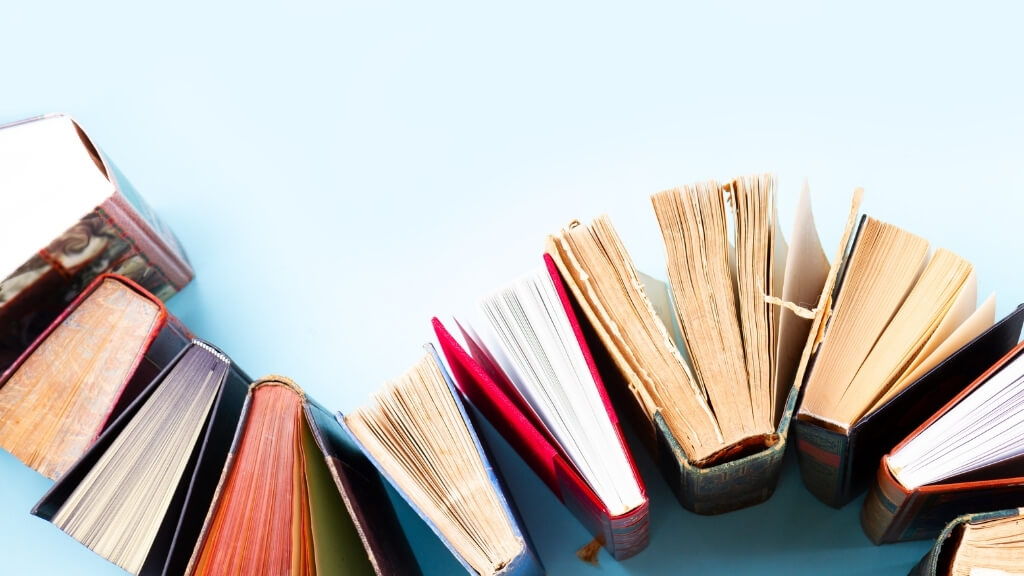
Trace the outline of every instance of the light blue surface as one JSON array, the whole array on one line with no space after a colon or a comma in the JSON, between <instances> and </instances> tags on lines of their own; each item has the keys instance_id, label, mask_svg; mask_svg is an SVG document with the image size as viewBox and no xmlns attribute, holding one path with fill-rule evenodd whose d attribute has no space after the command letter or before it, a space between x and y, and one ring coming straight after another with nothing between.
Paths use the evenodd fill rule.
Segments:
<instances>
[{"instance_id":1,"label":"light blue surface","mask_svg":"<svg viewBox=\"0 0 1024 576\"><path fill-rule=\"evenodd\" d=\"M0 122L54 110L72 113L179 234L200 276L171 306L198 334L218 344L252 374L287 373L331 409L352 410L382 383L416 361L431 334L429 318L470 308L477 297L539 263L543 235L574 219L609 212L640 268L663 276L663 253L648 194L681 183L773 169L781 179L780 216L788 230L801 178L809 177L826 250L833 255L853 187L866 187L865 210L968 257L976 265L983 295L998 288L1000 316L1022 300L1019 230L1024 199L1024 88L1020 74L1024 44L1020 10L973 2L971 7L864 5L830 9L817 4L769 6L758 3L700 7L418 3L239 4L187 2L170 3L20 2L0 10ZM600 569L582 565L573 554L588 536L509 450L498 450L515 498L551 574L905 574L928 544L874 547L860 534L857 503L836 513L806 493L790 457L777 494L765 505L720 517L697 517L680 509L644 454L636 455L652 496L651 549L619 565L602 552ZM118 574L117 570L27 511L49 484L4 454L0 456L0 574ZM405 508L401 515L430 574L447 574L455 565L419 521Z\"/></svg>"}]
</instances>

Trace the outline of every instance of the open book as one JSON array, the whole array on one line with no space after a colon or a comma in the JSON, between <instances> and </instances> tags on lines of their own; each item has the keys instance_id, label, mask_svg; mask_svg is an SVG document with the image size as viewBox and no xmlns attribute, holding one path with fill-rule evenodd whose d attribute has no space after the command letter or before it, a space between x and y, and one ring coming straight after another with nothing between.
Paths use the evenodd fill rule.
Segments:
<instances>
[{"instance_id":1,"label":"open book","mask_svg":"<svg viewBox=\"0 0 1024 576\"><path fill-rule=\"evenodd\" d=\"M468 573L481 575L541 575L544 571L523 530L498 476L481 444L452 383L432 346L427 345L428 352L414 367L379 391L371 403L347 415L337 414L337 418L382 474L449 548Z\"/></svg>"},{"instance_id":2,"label":"open book","mask_svg":"<svg viewBox=\"0 0 1024 576\"><path fill-rule=\"evenodd\" d=\"M642 481L636 470L562 282L551 258L545 255L545 267L524 276L480 301L480 316L471 324L456 323L460 332L454 337L435 317L434 329L461 391L471 407L481 412L615 559L625 559L644 549L648 542L648 502Z\"/></svg>"},{"instance_id":3,"label":"open book","mask_svg":"<svg viewBox=\"0 0 1024 576\"><path fill-rule=\"evenodd\" d=\"M673 308L665 319L657 314L658 286L645 286L609 219L603 215L590 225L575 224L548 238L547 247L595 337L592 348L609 357L614 370L605 374L612 392L626 397L622 402L683 505L699 513L718 513L760 502L773 493L784 449L786 431L796 397L793 384L806 357L803 352L815 318L814 310L830 272L810 212L809 192L804 186L789 253L778 227L775 208L776 183L771 174L741 178L725 183L707 182L655 194L652 200L666 246ZM677 327L683 345L678 348L672 334Z\"/></svg>"},{"instance_id":4,"label":"open book","mask_svg":"<svg viewBox=\"0 0 1024 576\"><path fill-rule=\"evenodd\" d=\"M977 284L971 263L941 247L932 253L928 241L888 223L864 216L842 266L844 270L825 312L828 321L816 343L795 425L804 484L820 499L838 508L866 487L881 455L994 361L1017 341L1023 316L1017 312L994 327L995 299L993 295L977 307Z\"/></svg>"},{"instance_id":5,"label":"open book","mask_svg":"<svg viewBox=\"0 0 1024 576\"><path fill-rule=\"evenodd\" d=\"M881 460L876 479L862 509L862 524L869 537L877 543L933 537L944 524L962 513L1024 506L1024 493L1019 489L1024 480L1024 436L1020 432L1024 422L1024 345L1019 345L948 403Z\"/></svg>"},{"instance_id":6,"label":"open book","mask_svg":"<svg viewBox=\"0 0 1024 576\"><path fill-rule=\"evenodd\" d=\"M911 572L911 576L1024 576L1024 509L1011 509L994 512L967 514L952 521L942 532L931 550Z\"/></svg>"}]
</instances>

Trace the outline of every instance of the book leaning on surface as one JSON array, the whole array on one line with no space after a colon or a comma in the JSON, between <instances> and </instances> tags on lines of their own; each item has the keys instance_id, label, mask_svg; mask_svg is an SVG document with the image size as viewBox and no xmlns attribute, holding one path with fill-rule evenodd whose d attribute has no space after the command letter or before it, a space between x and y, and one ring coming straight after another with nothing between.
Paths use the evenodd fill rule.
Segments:
<instances>
[{"instance_id":1,"label":"book leaning on surface","mask_svg":"<svg viewBox=\"0 0 1024 576\"><path fill-rule=\"evenodd\" d=\"M130 278L164 301L180 290L193 278L193 271L180 244L170 230L70 116L57 114L37 117L0 126L0 188L3 192L5 221L0 230L0 354L0 372L6 369L71 300L101 272L114 272Z\"/></svg>"},{"instance_id":2,"label":"book leaning on surface","mask_svg":"<svg viewBox=\"0 0 1024 576\"><path fill-rule=\"evenodd\" d=\"M911 571L909 576L1024 576L1024 509L1010 509L993 512L966 514L955 519L944 528L933 547Z\"/></svg>"},{"instance_id":3,"label":"book leaning on surface","mask_svg":"<svg viewBox=\"0 0 1024 576\"><path fill-rule=\"evenodd\" d=\"M377 393L371 403L346 415L339 413L335 416L350 436L393 487L449 549L468 574L522 576L543 575L544 571L500 476L481 442L452 382L432 345L427 344L425 356L404 374Z\"/></svg>"},{"instance_id":4,"label":"book leaning on surface","mask_svg":"<svg viewBox=\"0 0 1024 576\"><path fill-rule=\"evenodd\" d=\"M977 307L977 284L972 264L946 249L936 249L932 254L928 241L892 225L864 215L848 251L846 238L840 246L843 271L826 305L827 322L813 344L812 356L794 424L801 475L807 488L823 502L839 508L869 486L880 457L1009 349L1019 338L1024 309L1019 309L995 325L995 296Z\"/></svg>"},{"instance_id":5,"label":"book leaning on surface","mask_svg":"<svg viewBox=\"0 0 1024 576\"><path fill-rule=\"evenodd\" d=\"M250 379L223 354L205 342L194 340L168 365L80 459L63 475L35 506L32 513L48 521L111 562L133 574L154 575L181 575L191 554L225 462Z\"/></svg>"},{"instance_id":6,"label":"book leaning on surface","mask_svg":"<svg viewBox=\"0 0 1024 576\"><path fill-rule=\"evenodd\" d=\"M865 532L875 544L935 537L947 522L964 513L1024 506L1024 436L1020 432L1024 418L1024 344L1019 344L882 458L873 484L861 510L861 521Z\"/></svg>"},{"instance_id":7,"label":"book leaning on surface","mask_svg":"<svg viewBox=\"0 0 1024 576\"><path fill-rule=\"evenodd\" d=\"M795 405L808 337L821 322L819 297L835 275L821 249L810 208L809 191L803 189L788 254L775 216L775 178L764 174L720 184L713 181L663 192L651 198L665 239L674 311L657 312L670 307L664 285L645 284L606 215L587 225L575 224L548 238L546 252L553 258L581 314L590 344L615 406L626 413L683 506L700 514L716 514L759 503L773 494L780 472L788 425ZM735 244L736 275L732 272L730 244ZM678 326L679 343L672 337L673 326ZM736 235L730 240L730 215Z\"/></svg>"},{"instance_id":8,"label":"book leaning on surface","mask_svg":"<svg viewBox=\"0 0 1024 576\"><path fill-rule=\"evenodd\" d=\"M208 512L198 518L201 529L184 573L191 576L233 574L265 574L300 576L339 574L364 575L421 574L382 484L372 466L356 448L349 444L333 415L309 397L289 378L268 375L249 386L228 454Z\"/></svg>"},{"instance_id":9,"label":"book leaning on surface","mask_svg":"<svg viewBox=\"0 0 1024 576\"><path fill-rule=\"evenodd\" d=\"M641 552L649 543L649 507L644 485L637 471L555 265L549 256L545 256L545 267L532 272L481 301L481 318L467 327L456 321L461 338L452 335L437 318L432 319L436 335L468 406L485 417L612 556L620 561ZM600 549L595 545L580 552L585 560Z\"/></svg>"},{"instance_id":10,"label":"book leaning on surface","mask_svg":"<svg viewBox=\"0 0 1024 576\"><path fill-rule=\"evenodd\" d=\"M160 300L130 280L116 275L103 275L96 279L50 326L0 379L0 446L46 477L55 479L63 474L189 341L188 330L167 312Z\"/></svg>"}]
</instances>

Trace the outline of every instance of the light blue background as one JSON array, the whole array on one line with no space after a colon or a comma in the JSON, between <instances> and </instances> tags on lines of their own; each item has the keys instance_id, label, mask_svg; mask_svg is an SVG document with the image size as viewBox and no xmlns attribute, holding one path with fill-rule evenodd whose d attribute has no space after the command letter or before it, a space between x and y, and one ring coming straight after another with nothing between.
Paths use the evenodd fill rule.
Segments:
<instances>
[{"instance_id":1,"label":"light blue background","mask_svg":"<svg viewBox=\"0 0 1024 576\"><path fill-rule=\"evenodd\" d=\"M1024 184L1021 12L985 3L825 7L816 3L773 6L751 3L691 6L522 3L227 3L37 2L6 3L0 11L0 122L56 110L73 114L178 233L199 276L169 307L199 334L221 346L252 374L287 373L330 408L352 409L418 358L421 344L432 338L429 317L468 309L480 295L538 264L544 235L572 220L609 212L640 268L663 276L664 254L647 196L661 188L704 179L775 170L781 182L780 215L788 230L801 179L809 178L826 251L832 256L853 188L866 187L865 210L960 253L976 264L983 295L998 288L1000 316L1022 300L1019 234ZM720 517L700 517L681 510L643 452L635 454L653 501L651 548L621 565L602 552L598 569L581 564L573 554L589 537L514 454L499 446L499 461L547 568L553 574L905 574L929 544L873 547L859 530L859 501L837 513L804 491L791 454L777 494L765 505ZM113 575L119 571L28 512L48 483L5 454L0 457L0 573ZM455 564L404 506L399 509L423 566L432 574L450 574Z\"/></svg>"}]
</instances>

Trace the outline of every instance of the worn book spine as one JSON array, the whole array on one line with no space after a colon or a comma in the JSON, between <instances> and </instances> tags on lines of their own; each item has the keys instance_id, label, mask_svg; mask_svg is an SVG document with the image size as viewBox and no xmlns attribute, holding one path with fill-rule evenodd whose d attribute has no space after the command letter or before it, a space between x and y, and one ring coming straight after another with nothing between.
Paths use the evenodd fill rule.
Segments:
<instances>
[{"instance_id":1,"label":"worn book spine","mask_svg":"<svg viewBox=\"0 0 1024 576\"><path fill-rule=\"evenodd\" d=\"M798 417L794 423L794 433L796 438L799 467L803 482L809 491L825 504L838 508L849 502L849 495L844 488L849 461L850 445L850 437L846 434L825 427L816 422Z\"/></svg>"},{"instance_id":2,"label":"worn book spine","mask_svg":"<svg viewBox=\"0 0 1024 576\"><path fill-rule=\"evenodd\" d=\"M908 576L943 576L950 574L951 564L960 541L963 526L969 523L980 523L996 519L1020 516L1023 512L1019 509L1015 508L990 512L965 514L956 518L944 527L932 548L910 572Z\"/></svg>"},{"instance_id":3,"label":"worn book spine","mask_svg":"<svg viewBox=\"0 0 1024 576\"><path fill-rule=\"evenodd\" d=\"M884 460L878 470L875 481L864 502L861 513L861 521L864 532L873 543L878 544L895 541L906 527L906 520L910 508L916 507L917 493L906 491L892 476Z\"/></svg>"}]
</instances>

